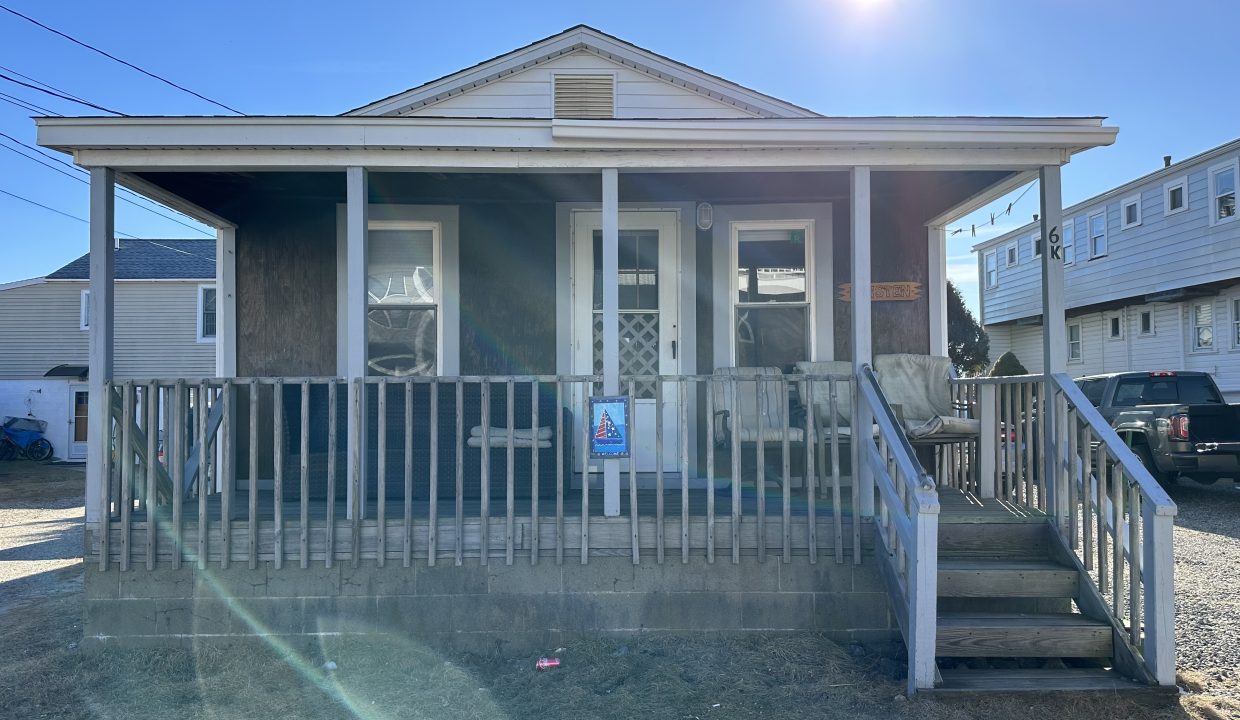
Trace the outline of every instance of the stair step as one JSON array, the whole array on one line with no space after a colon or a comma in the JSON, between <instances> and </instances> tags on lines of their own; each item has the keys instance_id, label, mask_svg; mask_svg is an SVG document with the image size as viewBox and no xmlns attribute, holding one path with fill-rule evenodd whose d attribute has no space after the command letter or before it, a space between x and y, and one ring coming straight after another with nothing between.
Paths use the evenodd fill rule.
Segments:
<instances>
[{"instance_id":1,"label":"stair step","mask_svg":"<svg viewBox=\"0 0 1240 720\"><path fill-rule=\"evenodd\" d=\"M1079 590L1078 571L1044 560L955 558L949 557L939 561L938 582L938 597L1051 598L1074 598Z\"/></svg>"},{"instance_id":2,"label":"stair step","mask_svg":"<svg viewBox=\"0 0 1240 720\"><path fill-rule=\"evenodd\" d=\"M943 657L1110 657L1114 651L1111 625L1077 614L941 613L938 618L936 655Z\"/></svg>"},{"instance_id":3,"label":"stair step","mask_svg":"<svg viewBox=\"0 0 1240 720\"><path fill-rule=\"evenodd\" d=\"M1127 678L1112 670L1089 668L1043 669L996 669L974 670L958 669L941 670L942 685L932 691L941 693L1067 691L1121 691L1149 690L1148 686Z\"/></svg>"},{"instance_id":4,"label":"stair step","mask_svg":"<svg viewBox=\"0 0 1240 720\"><path fill-rule=\"evenodd\" d=\"M939 525L939 554L941 558L994 558L1047 559L1049 550L1046 522L1029 524L987 523L945 524Z\"/></svg>"}]
</instances>

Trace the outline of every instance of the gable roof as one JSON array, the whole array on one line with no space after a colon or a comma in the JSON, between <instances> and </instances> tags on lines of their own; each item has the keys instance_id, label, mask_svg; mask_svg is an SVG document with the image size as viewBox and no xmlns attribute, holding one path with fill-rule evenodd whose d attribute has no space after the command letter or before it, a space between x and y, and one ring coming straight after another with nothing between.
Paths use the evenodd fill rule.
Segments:
<instances>
[{"instance_id":1,"label":"gable roof","mask_svg":"<svg viewBox=\"0 0 1240 720\"><path fill-rule=\"evenodd\" d=\"M716 101L739 108L760 117L822 117L815 112L745 87L642 48L586 25L578 25L560 33L454 73L346 112L344 115L400 115L438 102L570 53L583 51L591 53Z\"/></svg>"},{"instance_id":2,"label":"gable roof","mask_svg":"<svg viewBox=\"0 0 1240 720\"><path fill-rule=\"evenodd\" d=\"M115 279L120 280L139 280L184 279L209 280L216 277L215 256L215 239L121 239L115 255ZM89 280L89 253L48 274L46 279L61 280Z\"/></svg>"}]
</instances>

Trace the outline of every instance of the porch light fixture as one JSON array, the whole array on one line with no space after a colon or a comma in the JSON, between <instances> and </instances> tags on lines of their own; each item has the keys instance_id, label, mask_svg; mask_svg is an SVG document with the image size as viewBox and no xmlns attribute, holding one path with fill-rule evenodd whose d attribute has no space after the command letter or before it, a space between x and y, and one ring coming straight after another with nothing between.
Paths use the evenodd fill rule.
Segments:
<instances>
[{"instance_id":1,"label":"porch light fixture","mask_svg":"<svg viewBox=\"0 0 1240 720\"><path fill-rule=\"evenodd\" d=\"M710 203L704 202L699 202L696 207L696 225L699 230L710 230L713 225L713 207Z\"/></svg>"}]
</instances>

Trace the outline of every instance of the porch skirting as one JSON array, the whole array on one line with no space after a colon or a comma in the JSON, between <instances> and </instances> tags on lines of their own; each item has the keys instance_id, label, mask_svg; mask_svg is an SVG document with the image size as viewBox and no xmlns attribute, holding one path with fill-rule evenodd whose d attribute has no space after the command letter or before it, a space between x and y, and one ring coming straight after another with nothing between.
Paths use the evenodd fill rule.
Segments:
<instances>
[{"instance_id":1,"label":"porch skirting","mask_svg":"<svg viewBox=\"0 0 1240 720\"><path fill-rule=\"evenodd\" d=\"M658 632L722 634L820 632L837 641L883 642L900 638L876 564L869 557L860 565L822 561L811 565L807 556L794 556L790 563L744 555L736 565L729 560L657 563L653 555L635 565L629 557L591 557L589 564L549 562L481 565L476 558L458 566L451 563L376 566L374 562L275 568L271 562L230 567L158 564L154 570L104 571L86 564L84 635L87 642L142 646L179 646L264 639L299 646L331 634L395 634L435 648L482 652L548 652L577 636Z\"/></svg>"}]
</instances>

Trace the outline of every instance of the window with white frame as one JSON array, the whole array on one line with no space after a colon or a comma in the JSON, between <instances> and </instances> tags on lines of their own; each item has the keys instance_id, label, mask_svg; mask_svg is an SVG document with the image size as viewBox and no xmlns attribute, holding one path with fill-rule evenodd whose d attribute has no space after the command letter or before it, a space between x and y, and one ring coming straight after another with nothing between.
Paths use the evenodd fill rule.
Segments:
<instances>
[{"instance_id":1,"label":"window with white frame","mask_svg":"<svg viewBox=\"0 0 1240 720\"><path fill-rule=\"evenodd\" d=\"M90 290L82 290L80 296L80 309L79 313L80 325L80 329L85 330L89 329L90 314L89 309Z\"/></svg>"},{"instance_id":2,"label":"window with white frame","mask_svg":"<svg viewBox=\"0 0 1240 720\"><path fill-rule=\"evenodd\" d=\"M1107 316L1106 326L1107 328L1107 337L1113 340L1122 339L1124 328L1123 317L1119 314Z\"/></svg>"},{"instance_id":3,"label":"window with white frame","mask_svg":"<svg viewBox=\"0 0 1240 720\"><path fill-rule=\"evenodd\" d=\"M1238 169L1238 162L1234 160L1229 163L1211 168L1209 174L1210 197L1212 202L1211 215L1211 224L1231 221L1236 215L1236 192Z\"/></svg>"},{"instance_id":4,"label":"window with white frame","mask_svg":"<svg viewBox=\"0 0 1240 720\"><path fill-rule=\"evenodd\" d=\"M1143 335L1154 335L1154 324L1152 311L1142 311L1140 314L1140 333Z\"/></svg>"},{"instance_id":5,"label":"window with white frame","mask_svg":"<svg viewBox=\"0 0 1240 720\"><path fill-rule=\"evenodd\" d=\"M1069 323L1067 326L1067 340L1068 362L1078 362L1082 361L1081 323Z\"/></svg>"},{"instance_id":6,"label":"window with white frame","mask_svg":"<svg viewBox=\"0 0 1240 720\"><path fill-rule=\"evenodd\" d=\"M1140 225L1142 221L1142 211L1141 196L1137 195L1122 200L1120 205L1121 209L1121 229L1128 229Z\"/></svg>"},{"instance_id":7,"label":"window with white frame","mask_svg":"<svg viewBox=\"0 0 1240 720\"><path fill-rule=\"evenodd\" d=\"M440 251L440 227L438 223L395 221L370 221L367 241L367 348L369 373L373 375L406 376L437 374L439 354L439 289L436 281Z\"/></svg>"},{"instance_id":8,"label":"window with white frame","mask_svg":"<svg viewBox=\"0 0 1240 720\"><path fill-rule=\"evenodd\" d=\"M1212 350L1214 347L1213 302L1204 302L1202 303L1194 303L1191 307L1192 335L1192 347L1194 351L1201 351Z\"/></svg>"},{"instance_id":9,"label":"window with white frame","mask_svg":"<svg viewBox=\"0 0 1240 720\"><path fill-rule=\"evenodd\" d=\"M735 222L731 227L734 287L735 362L737 366L791 368L796 362L810 359L812 290L809 280L812 276L812 224L798 222Z\"/></svg>"},{"instance_id":10,"label":"window with white frame","mask_svg":"<svg viewBox=\"0 0 1240 720\"><path fill-rule=\"evenodd\" d=\"M1240 298L1233 298L1231 302L1232 316L1232 347L1240 349Z\"/></svg>"},{"instance_id":11,"label":"window with white frame","mask_svg":"<svg viewBox=\"0 0 1240 720\"><path fill-rule=\"evenodd\" d=\"M217 309L216 299L217 295L215 285L203 285L198 287L197 335L197 342L214 342L217 334Z\"/></svg>"},{"instance_id":12,"label":"window with white frame","mask_svg":"<svg viewBox=\"0 0 1240 720\"><path fill-rule=\"evenodd\" d=\"M987 289L993 288L997 286L997 251L991 251L984 254L984 282Z\"/></svg>"},{"instance_id":13,"label":"window with white frame","mask_svg":"<svg viewBox=\"0 0 1240 720\"><path fill-rule=\"evenodd\" d=\"M1170 215L1182 212L1188 209L1188 184L1187 175L1164 184L1163 188L1164 198L1164 215Z\"/></svg>"},{"instance_id":14,"label":"window with white frame","mask_svg":"<svg viewBox=\"0 0 1240 720\"><path fill-rule=\"evenodd\" d=\"M1074 240L1075 218L1065 220L1061 235L1062 237L1062 246L1064 261L1064 265L1070 265L1074 263L1075 257L1075 245Z\"/></svg>"},{"instance_id":15,"label":"window with white frame","mask_svg":"<svg viewBox=\"0 0 1240 720\"><path fill-rule=\"evenodd\" d=\"M1090 252L1090 258L1093 259L1105 256L1108 252L1107 242L1106 211L1102 210L1089 216L1088 221Z\"/></svg>"},{"instance_id":16,"label":"window with white frame","mask_svg":"<svg viewBox=\"0 0 1240 720\"><path fill-rule=\"evenodd\" d=\"M1038 232L1034 232L1029 238L1032 256L1035 260L1041 257L1042 253L1042 240L1040 231Z\"/></svg>"},{"instance_id":17,"label":"window with white frame","mask_svg":"<svg viewBox=\"0 0 1240 720\"><path fill-rule=\"evenodd\" d=\"M1005 247L1006 265L1008 267L1014 267L1018 264L1019 258L1018 243L1011 243Z\"/></svg>"}]
</instances>

